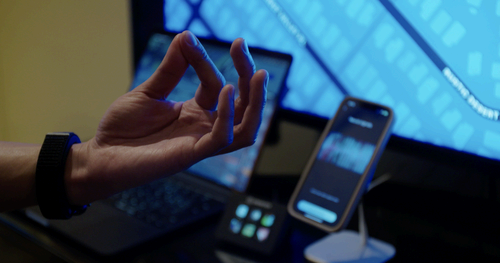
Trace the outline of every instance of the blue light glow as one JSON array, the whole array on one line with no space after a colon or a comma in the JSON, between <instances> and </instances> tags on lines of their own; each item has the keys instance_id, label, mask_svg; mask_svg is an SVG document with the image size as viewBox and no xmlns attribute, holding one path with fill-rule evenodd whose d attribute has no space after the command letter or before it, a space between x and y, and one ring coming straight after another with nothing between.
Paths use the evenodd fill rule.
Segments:
<instances>
[{"instance_id":1,"label":"blue light glow","mask_svg":"<svg viewBox=\"0 0 500 263\"><path fill-rule=\"evenodd\" d=\"M470 0L460 2L436 0L334 0L267 0L241 1L205 0L197 4L183 0L165 0L165 29L175 31L190 28L204 35L230 42L237 37L245 37L250 45L292 54L294 59L287 82L289 91L283 102L283 107L330 118L345 95L352 95L384 104L394 108L396 117L394 133L402 137L434 144L500 160L500 147L496 140L500 125L498 118L500 99L500 0L492 1ZM471 93L464 96L465 90Z\"/></svg>"}]
</instances>

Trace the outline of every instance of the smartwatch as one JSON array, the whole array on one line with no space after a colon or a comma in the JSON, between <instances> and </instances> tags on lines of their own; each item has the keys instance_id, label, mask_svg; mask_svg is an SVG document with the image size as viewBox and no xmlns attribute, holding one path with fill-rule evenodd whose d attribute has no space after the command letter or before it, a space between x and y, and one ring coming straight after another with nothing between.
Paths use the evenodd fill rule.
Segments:
<instances>
[{"instance_id":1,"label":"smartwatch","mask_svg":"<svg viewBox=\"0 0 500 263\"><path fill-rule=\"evenodd\" d=\"M73 144L81 142L78 136L71 132L60 132L58 133L51 133L47 134L44 141L39 154L36 170L36 196L38 204L43 216L48 219L68 219L75 215L80 215L87 209L88 205L80 206L70 205L67 196L64 180L65 167L68 154Z\"/></svg>"}]
</instances>

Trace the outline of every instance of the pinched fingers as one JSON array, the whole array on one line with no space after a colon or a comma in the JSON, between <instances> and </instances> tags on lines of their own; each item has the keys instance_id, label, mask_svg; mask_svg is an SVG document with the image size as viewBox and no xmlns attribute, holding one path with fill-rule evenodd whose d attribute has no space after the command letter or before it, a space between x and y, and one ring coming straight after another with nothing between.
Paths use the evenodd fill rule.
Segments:
<instances>
[{"instance_id":1,"label":"pinched fingers","mask_svg":"<svg viewBox=\"0 0 500 263\"><path fill-rule=\"evenodd\" d=\"M199 41L190 31L185 31L175 36L161 64L152 76L146 82L135 90L142 91L156 99L165 99L180 81L189 65L193 66L201 82L196 93L195 98L198 105L207 110L214 110L217 106L219 93L225 84L225 79L216 67Z\"/></svg>"},{"instance_id":2,"label":"pinched fingers","mask_svg":"<svg viewBox=\"0 0 500 263\"><path fill-rule=\"evenodd\" d=\"M248 104L244 112L242 120L240 124L234 126L234 139L231 145L224 149L221 153L225 153L237 150L243 147L252 145L255 141L262 119L263 111L267 97L267 86L269 78L268 74L266 70L261 69L254 74L249 83L249 87L250 87Z\"/></svg>"},{"instance_id":3,"label":"pinched fingers","mask_svg":"<svg viewBox=\"0 0 500 263\"><path fill-rule=\"evenodd\" d=\"M181 51L180 41L181 43L181 34L177 34L172 41L161 63L151 77L133 91L136 92L143 92L152 98L160 100L161 99L165 99L176 86L179 82L189 66L188 62Z\"/></svg>"},{"instance_id":4,"label":"pinched fingers","mask_svg":"<svg viewBox=\"0 0 500 263\"><path fill-rule=\"evenodd\" d=\"M181 49L184 56L196 72L198 77L201 82L195 94L195 99L199 106L207 110L215 110L218 103L219 94L225 83L225 79L224 77L217 68L212 61L204 48L197 38L189 31L186 31L182 33L181 37L183 41L181 41Z\"/></svg>"}]
</instances>

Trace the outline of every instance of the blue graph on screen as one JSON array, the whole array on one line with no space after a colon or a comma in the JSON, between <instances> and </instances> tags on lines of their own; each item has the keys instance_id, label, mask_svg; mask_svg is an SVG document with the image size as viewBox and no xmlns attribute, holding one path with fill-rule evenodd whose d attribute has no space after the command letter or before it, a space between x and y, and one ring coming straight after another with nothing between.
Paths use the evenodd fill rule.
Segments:
<instances>
[{"instance_id":1,"label":"blue graph on screen","mask_svg":"<svg viewBox=\"0 0 500 263\"><path fill-rule=\"evenodd\" d=\"M357 140L353 137L347 136L337 132L331 132L325 139L317 156L317 160L319 160L333 164L337 166L351 171L361 175L366 168L375 150L375 145Z\"/></svg>"},{"instance_id":2,"label":"blue graph on screen","mask_svg":"<svg viewBox=\"0 0 500 263\"><path fill-rule=\"evenodd\" d=\"M345 95L350 95L381 103L394 108L396 118L394 133L399 136L500 160L500 0L459 0L455 1L437 0L256 0L252 1L234 0L165 0L165 29L172 31L192 30L196 35L230 41L238 37L244 37L250 45L292 54L294 59L287 82L289 91L283 101L283 107L330 118Z\"/></svg>"}]
</instances>

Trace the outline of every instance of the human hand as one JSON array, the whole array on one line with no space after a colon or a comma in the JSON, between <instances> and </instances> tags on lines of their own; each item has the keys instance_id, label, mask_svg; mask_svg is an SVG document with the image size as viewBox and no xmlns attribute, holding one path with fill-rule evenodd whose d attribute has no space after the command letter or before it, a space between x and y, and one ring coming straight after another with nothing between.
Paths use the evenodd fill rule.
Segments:
<instances>
[{"instance_id":1,"label":"human hand","mask_svg":"<svg viewBox=\"0 0 500 263\"><path fill-rule=\"evenodd\" d=\"M239 97L234 99L234 86L225 84L225 79L212 62L199 42L192 33L185 31L174 38L162 62L152 77L136 88L117 99L110 107L101 121L96 136L86 143L74 145L68 158L65 177L66 187L69 201L73 204L85 204L98 199L104 198L123 190L144 184L186 169L200 160L218 154L233 151L252 144L255 140L261 120L266 97L266 88L269 76L265 70L255 71L253 60L243 39L236 39L232 44L230 53L239 76L238 85ZM194 98L184 102L176 102L165 100L178 83L189 65L193 66L201 82Z\"/></svg>"}]
</instances>

